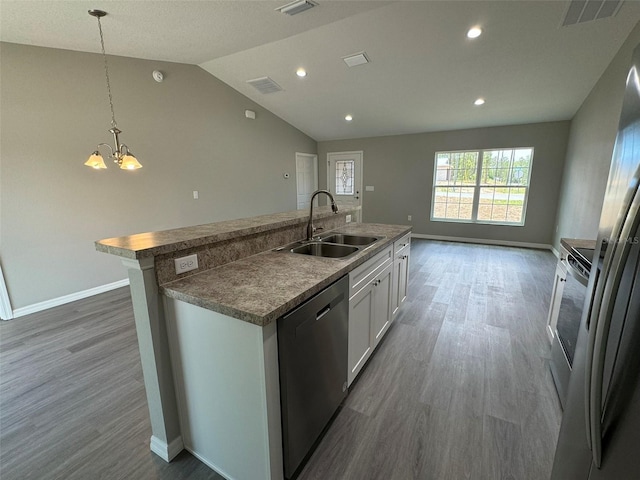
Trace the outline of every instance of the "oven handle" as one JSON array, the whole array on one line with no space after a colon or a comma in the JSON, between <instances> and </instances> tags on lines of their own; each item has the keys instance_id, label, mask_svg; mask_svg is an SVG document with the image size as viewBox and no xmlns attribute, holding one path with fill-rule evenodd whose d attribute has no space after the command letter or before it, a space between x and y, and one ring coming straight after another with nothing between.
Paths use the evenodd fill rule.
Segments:
<instances>
[{"instance_id":1,"label":"oven handle","mask_svg":"<svg viewBox=\"0 0 640 480\"><path fill-rule=\"evenodd\" d=\"M567 256L567 263L566 261L567 273L569 274L585 287L588 285L589 278L583 274L583 273L579 268L580 264L576 258L570 253Z\"/></svg>"}]
</instances>

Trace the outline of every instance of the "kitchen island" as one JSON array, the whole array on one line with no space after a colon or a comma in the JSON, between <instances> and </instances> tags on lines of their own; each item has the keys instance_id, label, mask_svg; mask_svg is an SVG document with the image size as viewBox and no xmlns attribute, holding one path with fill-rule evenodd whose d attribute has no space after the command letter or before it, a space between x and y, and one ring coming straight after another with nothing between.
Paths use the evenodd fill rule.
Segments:
<instances>
[{"instance_id":1,"label":"kitchen island","mask_svg":"<svg viewBox=\"0 0 640 480\"><path fill-rule=\"evenodd\" d=\"M152 427L151 449L169 462L184 447L227 478L282 479L282 461L276 320L338 279L346 275L410 232L410 227L373 224L346 224L347 210L334 215L326 208L321 208L314 217L314 225L344 233L375 235L381 239L345 259L323 258L273 251L277 247L303 238L307 215L301 211L100 241L95 243L98 250L121 256L129 271L136 323ZM199 269L181 275L175 274L174 259L196 254Z\"/></svg>"}]
</instances>

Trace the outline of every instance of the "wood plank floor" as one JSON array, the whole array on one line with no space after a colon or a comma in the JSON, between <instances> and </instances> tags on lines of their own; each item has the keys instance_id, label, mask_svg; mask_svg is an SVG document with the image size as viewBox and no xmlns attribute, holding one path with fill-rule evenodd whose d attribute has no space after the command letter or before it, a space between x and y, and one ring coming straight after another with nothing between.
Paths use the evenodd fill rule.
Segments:
<instances>
[{"instance_id":1,"label":"wood plank floor","mask_svg":"<svg viewBox=\"0 0 640 480\"><path fill-rule=\"evenodd\" d=\"M561 416L561 410L548 368L550 346L545 331L556 259L550 252L524 249L412 240L409 298L384 340L352 387L343 407L300 476L300 480L327 479L459 480L463 479L496 480L501 479L544 480L549 479Z\"/></svg>"},{"instance_id":2,"label":"wood plank floor","mask_svg":"<svg viewBox=\"0 0 640 480\"><path fill-rule=\"evenodd\" d=\"M298 479L324 479L423 479L548 479L560 420L560 408L548 370L549 345L544 331L556 260L551 253L533 250L414 240L411 249L410 299L352 388L341 410ZM150 452L148 442L151 435L129 291L125 288L0 324L0 479L222 479L185 451L169 465Z\"/></svg>"},{"instance_id":3,"label":"wood plank floor","mask_svg":"<svg viewBox=\"0 0 640 480\"><path fill-rule=\"evenodd\" d=\"M95 479L155 479L159 480L188 479L223 479L185 451L169 465L149 450L151 432L129 289L127 287L0 324L0 480Z\"/></svg>"}]
</instances>

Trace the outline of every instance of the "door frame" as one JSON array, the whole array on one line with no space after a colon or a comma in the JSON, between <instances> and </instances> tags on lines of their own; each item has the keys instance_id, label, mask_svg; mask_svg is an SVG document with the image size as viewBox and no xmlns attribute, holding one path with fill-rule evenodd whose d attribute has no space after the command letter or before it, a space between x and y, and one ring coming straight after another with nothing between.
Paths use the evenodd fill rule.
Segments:
<instances>
[{"instance_id":1,"label":"door frame","mask_svg":"<svg viewBox=\"0 0 640 480\"><path fill-rule=\"evenodd\" d=\"M299 193L298 186L298 163L297 161L299 156L303 157L312 158L313 162L314 178L314 191L319 188L319 183L318 160L318 155L310 153L296 152L295 155L296 184L296 209L298 206L298 197ZM317 199L316 204L317 206Z\"/></svg>"},{"instance_id":2,"label":"door frame","mask_svg":"<svg viewBox=\"0 0 640 480\"><path fill-rule=\"evenodd\" d=\"M356 221L361 221L362 217L363 198L364 188L363 169L364 171L364 159L363 150L356 151L327 152L327 172L326 181L327 189L332 193L330 186L334 184L330 174L331 170L330 165L332 155L359 155L359 165L356 171L356 178L359 178L360 182L360 187L358 195L358 204L360 208L356 215Z\"/></svg>"},{"instance_id":3,"label":"door frame","mask_svg":"<svg viewBox=\"0 0 640 480\"><path fill-rule=\"evenodd\" d=\"M0 266L0 318L3 320L8 320L13 319L13 312L5 281L4 278L1 263Z\"/></svg>"}]
</instances>

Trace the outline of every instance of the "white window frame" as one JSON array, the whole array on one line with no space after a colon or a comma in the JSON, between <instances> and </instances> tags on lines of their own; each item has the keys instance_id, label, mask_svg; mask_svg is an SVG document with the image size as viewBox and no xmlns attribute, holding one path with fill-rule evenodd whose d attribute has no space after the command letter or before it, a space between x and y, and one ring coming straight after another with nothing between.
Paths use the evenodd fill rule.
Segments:
<instances>
[{"instance_id":1,"label":"white window frame","mask_svg":"<svg viewBox=\"0 0 640 480\"><path fill-rule=\"evenodd\" d=\"M523 147L504 147L477 149L461 150L446 150L436 151L434 157L432 184L432 193L430 213L430 220L436 222L478 224L510 226L525 226L528 198L531 186L531 177L535 148L531 146L525 146ZM517 186L517 188L525 188L525 194L522 209L522 217L520 222L495 221L487 220L478 220L478 213L481 188L489 186L481 184L484 154L486 152L505 150L523 150L525 149L531 149L531 157L528 172L527 186ZM477 153L478 157L476 176L476 181L472 206L472 210L471 219L455 219L438 217L434 217L435 201L436 195L438 167L437 160L439 154L456 154L459 153ZM513 188L516 186L506 185L505 188Z\"/></svg>"}]
</instances>

